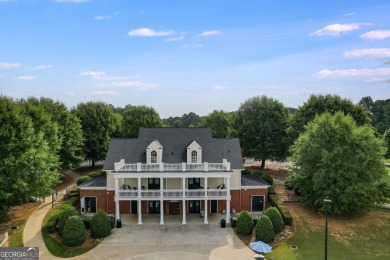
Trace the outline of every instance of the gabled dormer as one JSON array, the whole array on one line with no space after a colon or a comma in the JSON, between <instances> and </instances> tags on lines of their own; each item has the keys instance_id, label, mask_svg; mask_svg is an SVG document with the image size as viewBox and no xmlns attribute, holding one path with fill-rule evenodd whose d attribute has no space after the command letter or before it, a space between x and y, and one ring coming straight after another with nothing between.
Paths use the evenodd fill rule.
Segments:
<instances>
[{"instance_id":1,"label":"gabled dormer","mask_svg":"<svg viewBox=\"0 0 390 260\"><path fill-rule=\"evenodd\" d=\"M154 140L146 149L146 162L147 164L156 163L161 163L162 161L163 147L159 141L158 140Z\"/></svg>"},{"instance_id":2,"label":"gabled dormer","mask_svg":"<svg viewBox=\"0 0 390 260\"><path fill-rule=\"evenodd\" d=\"M187 162L188 164L195 163L202 163L202 148L194 139L187 147Z\"/></svg>"}]
</instances>

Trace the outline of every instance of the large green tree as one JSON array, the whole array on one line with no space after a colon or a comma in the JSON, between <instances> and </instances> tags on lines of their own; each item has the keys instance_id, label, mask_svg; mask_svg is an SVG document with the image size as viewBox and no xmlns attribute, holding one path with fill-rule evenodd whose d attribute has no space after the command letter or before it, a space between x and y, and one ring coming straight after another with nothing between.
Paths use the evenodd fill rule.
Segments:
<instances>
[{"instance_id":1,"label":"large green tree","mask_svg":"<svg viewBox=\"0 0 390 260\"><path fill-rule=\"evenodd\" d=\"M78 104L74 111L74 112L78 117L81 121L82 128L84 139L84 152L86 159L91 160L92 162L92 166L95 166L95 162L105 159L106 154L112 134L116 128L114 115L110 107L104 103L100 102L89 102Z\"/></svg>"},{"instance_id":2,"label":"large green tree","mask_svg":"<svg viewBox=\"0 0 390 260\"><path fill-rule=\"evenodd\" d=\"M332 213L339 214L350 212L358 212L384 199L382 179L385 173L383 158L384 151L382 140L376 137L371 126L358 126L352 116L337 111L334 115L327 113L318 116L305 127L306 131L300 135L291 149L294 165L292 173L289 177L294 187L301 195L301 202L319 209L323 209L325 197L333 201L330 209Z\"/></svg>"},{"instance_id":3,"label":"large green tree","mask_svg":"<svg viewBox=\"0 0 390 260\"><path fill-rule=\"evenodd\" d=\"M207 127L211 128L212 132L212 136L216 138L225 138L229 136L230 136L231 120L229 114L225 112L222 110L214 110L214 111L201 119L199 126L202 127Z\"/></svg>"},{"instance_id":4,"label":"large green tree","mask_svg":"<svg viewBox=\"0 0 390 260\"><path fill-rule=\"evenodd\" d=\"M261 167L264 168L266 159L279 160L283 160L287 157L288 146L286 130L289 122L289 116L287 108L283 104L276 100L265 96L258 96L250 99L243 103L238 110L235 116L234 126L241 143L243 149L244 155L254 158L261 161Z\"/></svg>"},{"instance_id":5,"label":"large green tree","mask_svg":"<svg viewBox=\"0 0 390 260\"><path fill-rule=\"evenodd\" d=\"M136 138L138 135L139 128L144 127L162 127L163 123L159 115L154 108L145 106L133 106L128 108L124 111L123 118L123 137L132 138Z\"/></svg>"},{"instance_id":6,"label":"large green tree","mask_svg":"<svg viewBox=\"0 0 390 260\"><path fill-rule=\"evenodd\" d=\"M28 200L31 196L38 197L42 197L51 194L51 189L57 182L57 173L56 168L58 161L46 139L46 133L42 131L38 131L34 129L33 121L29 114L25 112L25 108L22 104L15 102L11 99L4 97L0 97L0 122L1 120L0 132L0 211L5 209L10 206L19 204Z\"/></svg>"},{"instance_id":7,"label":"large green tree","mask_svg":"<svg viewBox=\"0 0 390 260\"><path fill-rule=\"evenodd\" d=\"M373 101L372 98L368 96L369 97L363 97L359 102L366 110L370 116L372 120L372 125L377 129L378 133L382 135L389 129L390 129L390 99Z\"/></svg>"},{"instance_id":8,"label":"large green tree","mask_svg":"<svg viewBox=\"0 0 390 260\"><path fill-rule=\"evenodd\" d=\"M297 110L294 114L292 118L290 126L288 131L290 138L291 145L305 129L304 126L315 118L316 115L320 115L327 112L334 114L338 111L341 111L352 116L358 125L370 124L370 119L367 112L362 106L353 104L349 99L344 99L337 95L329 95L311 95L309 99L301 106Z\"/></svg>"}]
</instances>

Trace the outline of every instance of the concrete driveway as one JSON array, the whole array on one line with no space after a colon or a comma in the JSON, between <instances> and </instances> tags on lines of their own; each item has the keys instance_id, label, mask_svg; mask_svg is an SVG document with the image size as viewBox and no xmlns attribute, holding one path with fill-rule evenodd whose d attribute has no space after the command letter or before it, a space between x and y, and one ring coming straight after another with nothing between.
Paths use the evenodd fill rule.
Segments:
<instances>
[{"instance_id":1,"label":"concrete driveway","mask_svg":"<svg viewBox=\"0 0 390 260\"><path fill-rule=\"evenodd\" d=\"M164 225L158 225L159 217L149 216L147 219L143 219L143 225L136 225L132 218L122 220L123 224L122 228L115 228L110 236L104 240L101 244L89 252L74 259L133 259L142 260L151 259L190 260L195 259L199 260L208 259L230 259L234 260L243 259L253 259L254 252L242 243L230 227L225 228L221 228L218 223L219 217L211 218L211 223L207 225L202 224L200 217L194 217L193 221L190 218L185 226L180 223L180 219L173 216L166 218Z\"/></svg>"}]
</instances>

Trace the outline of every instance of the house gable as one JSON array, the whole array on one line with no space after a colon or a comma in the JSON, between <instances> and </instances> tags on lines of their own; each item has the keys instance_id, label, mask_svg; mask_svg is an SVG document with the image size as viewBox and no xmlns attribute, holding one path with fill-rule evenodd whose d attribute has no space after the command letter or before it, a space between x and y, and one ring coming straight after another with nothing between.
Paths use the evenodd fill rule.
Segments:
<instances>
[{"instance_id":1,"label":"house gable","mask_svg":"<svg viewBox=\"0 0 390 260\"><path fill-rule=\"evenodd\" d=\"M160 142L157 139L155 140L147 146L146 151L146 162L147 164L156 163L161 163L162 161L163 147Z\"/></svg>"},{"instance_id":2,"label":"house gable","mask_svg":"<svg viewBox=\"0 0 390 260\"><path fill-rule=\"evenodd\" d=\"M194 139L187 147L187 163L202 163L202 148Z\"/></svg>"}]
</instances>

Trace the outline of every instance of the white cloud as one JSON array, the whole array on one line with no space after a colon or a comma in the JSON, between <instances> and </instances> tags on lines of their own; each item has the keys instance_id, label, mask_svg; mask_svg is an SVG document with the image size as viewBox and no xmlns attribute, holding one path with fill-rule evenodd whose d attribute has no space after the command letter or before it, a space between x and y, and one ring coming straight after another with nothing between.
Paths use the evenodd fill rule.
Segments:
<instances>
[{"instance_id":1,"label":"white cloud","mask_svg":"<svg viewBox=\"0 0 390 260\"><path fill-rule=\"evenodd\" d=\"M71 96L75 96L76 95L75 92L71 91L66 92L66 95Z\"/></svg>"},{"instance_id":2,"label":"white cloud","mask_svg":"<svg viewBox=\"0 0 390 260\"><path fill-rule=\"evenodd\" d=\"M362 24L358 23L352 23L350 24L332 24L328 25L317 31L312 33L311 35L322 36L326 35L331 36L338 36L344 33L355 30L359 29Z\"/></svg>"},{"instance_id":3,"label":"white cloud","mask_svg":"<svg viewBox=\"0 0 390 260\"><path fill-rule=\"evenodd\" d=\"M37 76L29 75L25 75L27 76L21 76L17 77L17 80L27 81L30 80L36 80L37 78Z\"/></svg>"},{"instance_id":4,"label":"white cloud","mask_svg":"<svg viewBox=\"0 0 390 260\"><path fill-rule=\"evenodd\" d=\"M319 77L317 78L334 77L363 77L386 76L390 75L390 68L380 68L372 69L364 68L362 69L354 69L334 70L324 69L314 74L314 76Z\"/></svg>"},{"instance_id":5,"label":"white cloud","mask_svg":"<svg viewBox=\"0 0 390 260\"><path fill-rule=\"evenodd\" d=\"M31 67L30 67L26 69L33 70L45 70L53 68L53 66L51 65L37 65L39 66Z\"/></svg>"},{"instance_id":6,"label":"white cloud","mask_svg":"<svg viewBox=\"0 0 390 260\"><path fill-rule=\"evenodd\" d=\"M128 32L129 37L130 36L137 37L151 37L168 36L173 34L173 32L171 31L156 31L152 29L146 28L138 28L140 29L135 29Z\"/></svg>"},{"instance_id":7,"label":"white cloud","mask_svg":"<svg viewBox=\"0 0 390 260\"><path fill-rule=\"evenodd\" d=\"M21 66L19 63L2 62L1 62L0 63L0 69L6 69L17 68Z\"/></svg>"},{"instance_id":8,"label":"white cloud","mask_svg":"<svg viewBox=\"0 0 390 260\"><path fill-rule=\"evenodd\" d=\"M225 90L228 88L226 86L220 85L217 85L210 87L215 90Z\"/></svg>"},{"instance_id":9,"label":"white cloud","mask_svg":"<svg viewBox=\"0 0 390 260\"><path fill-rule=\"evenodd\" d=\"M353 16L357 14L354 12L349 12L351 13L346 13L342 15L344 16Z\"/></svg>"},{"instance_id":10,"label":"white cloud","mask_svg":"<svg viewBox=\"0 0 390 260\"><path fill-rule=\"evenodd\" d=\"M94 80L117 80L122 79L122 77L114 76L107 76L105 72L89 71L84 71L86 72L82 72L80 75L89 77Z\"/></svg>"},{"instance_id":11,"label":"white cloud","mask_svg":"<svg viewBox=\"0 0 390 260\"><path fill-rule=\"evenodd\" d=\"M207 31L203 32L198 36L200 36L204 37L209 36L221 34L223 32L216 30L210 30L212 31Z\"/></svg>"},{"instance_id":12,"label":"white cloud","mask_svg":"<svg viewBox=\"0 0 390 260\"><path fill-rule=\"evenodd\" d=\"M184 35L182 35L178 37L174 37L166 39L165 41L169 42L180 41L184 39Z\"/></svg>"},{"instance_id":13,"label":"white cloud","mask_svg":"<svg viewBox=\"0 0 390 260\"><path fill-rule=\"evenodd\" d=\"M367 40L382 40L390 37L390 30L373 30L360 35L360 38Z\"/></svg>"},{"instance_id":14,"label":"white cloud","mask_svg":"<svg viewBox=\"0 0 390 260\"><path fill-rule=\"evenodd\" d=\"M151 83L147 83L139 81L125 81L121 82L114 82L107 84L103 84L99 86L103 87L107 87L124 88L133 88L139 90L148 90L159 87L158 86L158 85Z\"/></svg>"},{"instance_id":15,"label":"white cloud","mask_svg":"<svg viewBox=\"0 0 390 260\"><path fill-rule=\"evenodd\" d=\"M118 96L119 94L119 92L110 90L106 91L99 91L91 92L90 95L97 96Z\"/></svg>"},{"instance_id":16,"label":"white cloud","mask_svg":"<svg viewBox=\"0 0 390 260\"><path fill-rule=\"evenodd\" d=\"M119 12L115 12L107 15L101 16L96 16L92 19L97 20L103 20L110 19L119 14Z\"/></svg>"},{"instance_id":17,"label":"white cloud","mask_svg":"<svg viewBox=\"0 0 390 260\"><path fill-rule=\"evenodd\" d=\"M357 58L372 57L377 58L375 57L382 58L390 58L390 48L373 48L369 49L358 49L344 52L344 57L351 58Z\"/></svg>"},{"instance_id":18,"label":"white cloud","mask_svg":"<svg viewBox=\"0 0 390 260\"><path fill-rule=\"evenodd\" d=\"M77 3L77 4L82 2L86 2L90 0L55 0L55 2L62 3L69 3L67 2L72 3Z\"/></svg>"},{"instance_id":19,"label":"white cloud","mask_svg":"<svg viewBox=\"0 0 390 260\"><path fill-rule=\"evenodd\" d=\"M185 44L181 46L181 49L194 49L201 48L204 46L201 44Z\"/></svg>"}]
</instances>

